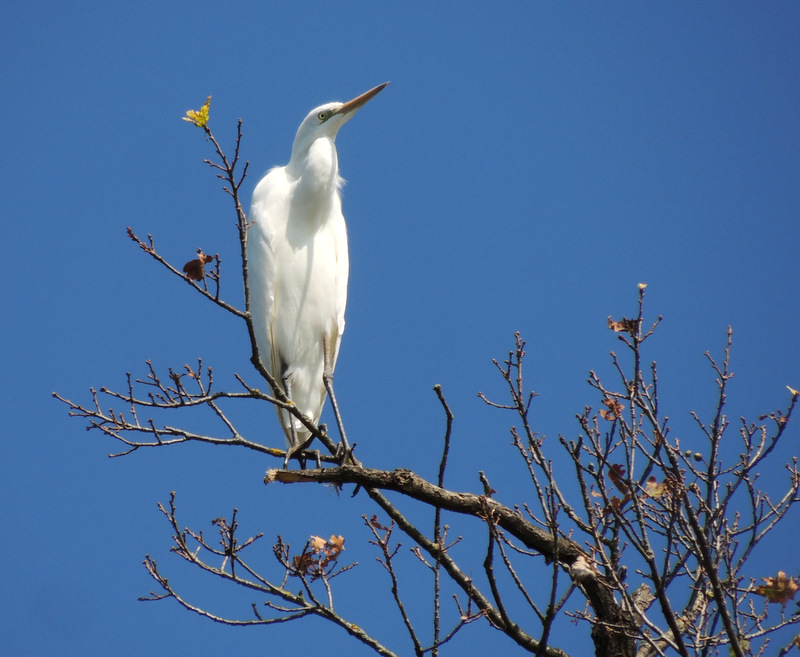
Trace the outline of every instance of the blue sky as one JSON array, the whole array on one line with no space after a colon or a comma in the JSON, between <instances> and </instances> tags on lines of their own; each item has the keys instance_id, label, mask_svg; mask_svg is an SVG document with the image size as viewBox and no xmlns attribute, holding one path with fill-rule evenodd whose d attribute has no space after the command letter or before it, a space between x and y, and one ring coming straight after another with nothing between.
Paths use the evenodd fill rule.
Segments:
<instances>
[{"instance_id":1,"label":"blue sky","mask_svg":"<svg viewBox=\"0 0 800 657\"><path fill-rule=\"evenodd\" d=\"M246 630L216 626L168 603L137 603L153 586L141 563L146 552L199 599L246 615L249 602L209 585L168 553L170 531L155 507L176 489L184 523L211 531L210 521L238 506L244 532L280 535L299 548L310 534L347 536L347 556L361 564L343 592L342 609L398 652L410 650L397 623L382 620L386 588L358 515L376 512L363 495L353 500L319 488L264 488L260 478L275 462L232 450L185 446L108 460L114 446L69 417L50 392L88 402L90 386L122 387L126 371L143 377L147 358L163 371L203 357L226 385L236 372L250 375L244 324L211 306L144 256L125 236L126 227L153 235L162 254L181 265L199 248L223 256L223 295L241 302L234 217L211 171L202 162L211 148L180 116L212 94L212 127L230 148L237 118L244 119L243 156L251 162L246 199L263 171L287 161L295 130L310 108L331 100L346 100L388 79L393 83L340 132L338 141L350 238L351 278L346 332L337 370L336 390L350 435L365 465L410 468L434 478L444 419L431 387L440 382L456 415L450 485L478 492L477 470L486 470L501 500L514 505L530 495L507 441L509 419L482 406L475 393L503 394L490 361L505 356L518 329L528 343L528 383L541 394L535 405L535 427L549 437L578 435L575 413L600 401L584 382L590 368L611 377L608 352L619 347L605 319L635 312L637 283L646 282L648 314L665 316L646 357L659 360L663 401L678 433L692 441L690 410L709 416L715 385L702 353L721 354L728 324L734 332L730 418L753 417L788 403L787 384L800 389L798 282L800 243L800 7L792 3L458 3L155 3L34 2L5 4L0 28L3 243L3 494L6 522L0 643L7 654L216 654L225 647L295 654L323 646L340 654L370 654L341 633L318 623ZM284 441L272 409L252 406L236 413L251 437L280 446ZM796 554L779 546L760 557L760 577L779 567L797 573ZM472 626L451 654L501 644L497 633ZM797 429L793 429L783 456L796 455Z\"/></svg>"}]
</instances>

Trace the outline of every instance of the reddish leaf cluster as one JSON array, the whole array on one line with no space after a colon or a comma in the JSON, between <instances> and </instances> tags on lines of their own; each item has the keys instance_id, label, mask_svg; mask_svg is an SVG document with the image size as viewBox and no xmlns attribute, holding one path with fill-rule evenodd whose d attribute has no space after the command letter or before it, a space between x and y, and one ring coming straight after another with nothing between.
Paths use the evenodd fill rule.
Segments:
<instances>
[{"instance_id":1,"label":"reddish leaf cluster","mask_svg":"<svg viewBox=\"0 0 800 657\"><path fill-rule=\"evenodd\" d=\"M610 398L605 398L602 403L607 407L607 410L603 409L599 410L599 413L602 418L609 421L614 421L619 417L624 409L624 406L617 400Z\"/></svg>"},{"instance_id":2,"label":"reddish leaf cluster","mask_svg":"<svg viewBox=\"0 0 800 657\"><path fill-rule=\"evenodd\" d=\"M293 574L309 576L313 579L328 575L329 567L334 565L339 555L344 549L345 537L332 535L327 541L321 537L311 536L303 552L292 559Z\"/></svg>"},{"instance_id":3,"label":"reddish leaf cluster","mask_svg":"<svg viewBox=\"0 0 800 657\"><path fill-rule=\"evenodd\" d=\"M612 483L622 492L628 492L628 487L624 480L625 473L626 469L622 465L616 464L612 464L609 470L608 476Z\"/></svg>"},{"instance_id":4,"label":"reddish leaf cluster","mask_svg":"<svg viewBox=\"0 0 800 657\"><path fill-rule=\"evenodd\" d=\"M766 597L770 603L779 603L785 607L786 603L792 599L800 587L795 577L787 578L785 571L779 571L777 577L769 577L763 578L764 584L755 588L755 594Z\"/></svg>"},{"instance_id":5,"label":"reddish leaf cluster","mask_svg":"<svg viewBox=\"0 0 800 657\"><path fill-rule=\"evenodd\" d=\"M378 520L378 515L374 515L366 521L370 526L376 529L385 531L390 528L383 526Z\"/></svg>"},{"instance_id":6,"label":"reddish leaf cluster","mask_svg":"<svg viewBox=\"0 0 800 657\"><path fill-rule=\"evenodd\" d=\"M623 493L623 497L613 496L609 499L610 509L608 506L605 510L606 515L611 513L612 509L619 512L622 508L631 498L630 488L624 480L625 472L625 468L621 465L617 464L613 464L609 467L608 474L608 478L617 489ZM592 491L593 497L602 497L601 493Z\"/></svg>"},{"instance_id":7,"label":"reddish leaf cluster","mask_svg":"<svg viewBox=\"0 0 800 657\"><path fill-rule=\"evenodd\" d=\"M215 256L208 255L204 254L202 250L197 248L198 258L190 261L184 265L183 270L187 277L193 280L200 281L205 277L205 265L213 261Z\"/></svg>"},{"instance_id":8,"label":"reddish leaf cluster","mask_svg":"<svg viewBox=\"0 0 800 657\"><path fill-rule=\"evenodd\" d=\"M623 494L621 498L615 495L609 499L609 507L604 510L606 514L611 513L612 509L618 512L632 499L633 486L625 481L625 474L626 470L621 464L612 464L608 470L608 478L614 486ZM660 484L655 476L650 476L645 483L644 492L641 499L648 497L655 499L665 496L672 495L676 487L676 481L668 477ZM601 493L592 491L593 497L602 497Z\"/></svg>"}]
</instances>

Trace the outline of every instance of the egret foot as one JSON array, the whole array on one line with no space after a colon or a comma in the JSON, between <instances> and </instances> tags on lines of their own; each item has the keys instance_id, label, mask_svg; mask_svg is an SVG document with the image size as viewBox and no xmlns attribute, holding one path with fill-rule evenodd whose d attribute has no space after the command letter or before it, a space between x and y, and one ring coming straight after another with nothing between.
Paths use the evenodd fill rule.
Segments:
<instances>
[{"instance_id":1,"label":"egret foot","mask_svg":"<svg viewBox=\"0 0 800 657\"><path fill-rule=\"evenodd\" d=\"M284 470L288 469L290 459L294 457L301 448L300 446L292 446L286 448L284 463L284 467L283 465ZM304 469L304 465L301 461L301 469Z\"/></svg>"},{"instance_id":2,"label":"egret foot","mask_svg":"<svg viewBox=\"0 0 800 657\"><path fill-rule=\"evenodd\" d=\"M287 447L285 454L284 462L283 467L284 470L287 470L288 468L289 461L293 455L295 451L295 449L291 447Z\"/></svg>"},{"instance_id":3,"label":"egret foot","mask_svg":"<svg viewBox=\"0 0 800 657\"><path fill-rule=\"evenodd\" d=\"M355 461L353 454L356 444L351 447L341 443L337 445L336 453L334 456L337 462L340 466L345 464L348 460L355 465Z\"/></svg>"},{"instance_id":4,"label":"egret foot","mask_svg":"<svg viewBox=\"0 0 800 657\"><path fill-rule=\"evenodd\" d=\"M314 438L312 437L300 444L289 447L286 448L284 463L284 469L288 469L288 465L291 458L296 457L300 464L300 469L306 469L306 460L307 454L304 453ZM321 467L321 458L319 450L309 450L314 457L318 467Z\"/></svg>"}]
</instances>

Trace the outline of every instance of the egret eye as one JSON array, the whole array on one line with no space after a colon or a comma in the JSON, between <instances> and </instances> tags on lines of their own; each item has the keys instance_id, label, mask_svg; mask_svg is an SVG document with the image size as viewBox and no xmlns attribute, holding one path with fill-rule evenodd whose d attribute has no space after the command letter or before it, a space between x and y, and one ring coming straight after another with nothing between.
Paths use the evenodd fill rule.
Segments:
<instances>
[{"instance_id":1,"label":"egret eye","mask_svg":"<svg viewBox=\"0 0 800 657\"><path fill-rule=\"evenodd\" d=\"M321 121L325 121L328 117L328 113L324 111L318 114L318 119Z\"/></svg>"}]
</instances>

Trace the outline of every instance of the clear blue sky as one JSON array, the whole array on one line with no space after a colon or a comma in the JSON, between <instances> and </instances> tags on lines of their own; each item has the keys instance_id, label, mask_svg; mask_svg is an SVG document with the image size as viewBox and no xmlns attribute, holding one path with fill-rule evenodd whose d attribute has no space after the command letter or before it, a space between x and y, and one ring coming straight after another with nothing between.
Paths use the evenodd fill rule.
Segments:
<instances>
[{"instance_id":1,"label":"clear blue sky","mask_svg":"<svg viewBox=\"0 0 800 657\"><path fill-rule=\"evenodd\" d=\"M153 234L162 253L180 265L199 247L223 257L225 296L241 301L233 213L202 159L212 154L199 131L180 119L212 93L212 127L230 147L237 117L244 119L244 157L251 162L246 199L263 171L288 159L295 128L312 107L331 100L346 100L387 79L393 83L344 128L338 140L352 256L348 322L337 373L337 391L351 438L367 466L412 468L434 478L444 420L431 386L440 382L456 415L451 485L478 492L477 469L486 470L502 501L515 505L532 497L508 444L507 418L482 406L475 392L502 393L489 359L505 356L518 329L528 341L528 383L541 393L535 407L536 428L549 437L578 435L574 414L600 401L584 383L589 368L610 376L608 352L619 347L605 319L635 312L636 284L646 281L648 312L665 316L647 357L659 359L664 402L680 436L693 441L689 411L710 414L715 386L702 352L721 353L728 324L735 330L730 418L770 411L788 402L787 384L800 389L798 284L800 280L800 6L795 3L415 3L190 3L4 2L0 39L3 248L2 459L4 526L0 650L5 654L218 654L223 650L291 655L322 647L336 654L369 654L342 633L314 622L264 630L224 628L185 613L175 603L137 603L154 586L140 563L148 552L183 589L222 612L247 614L247 604L197 577L168 552L170 532L155 506L176 489L184 523L211 532L210 520L238 506L244 532L266 532L265 549L278 532L298 548L310 534L347 536L347 556L361 564L345 589L340 609L399 652L410 651L396 623L381 620L386 585L358 516L376 512L363 495L353 500L319 488L264 488L260 478L276 462L227 449L186 446L108 460L113 444L84 430L49 394L89 401L89 386L122 387L126 370L142 377L147 358L163 371L203 357L224 384L238 371L250 376L245 326L204 301L145 257L125 236L125 227ZM247 406L236 417L251 437L280 446L284 441L271 409ZM496 633L472 626L453 647L453 655L511 648ZM796 552L765 556L756 578L780 568L797 573ZM796 427L785 455L796 453Z\"/></svg>"}]
</instances>

